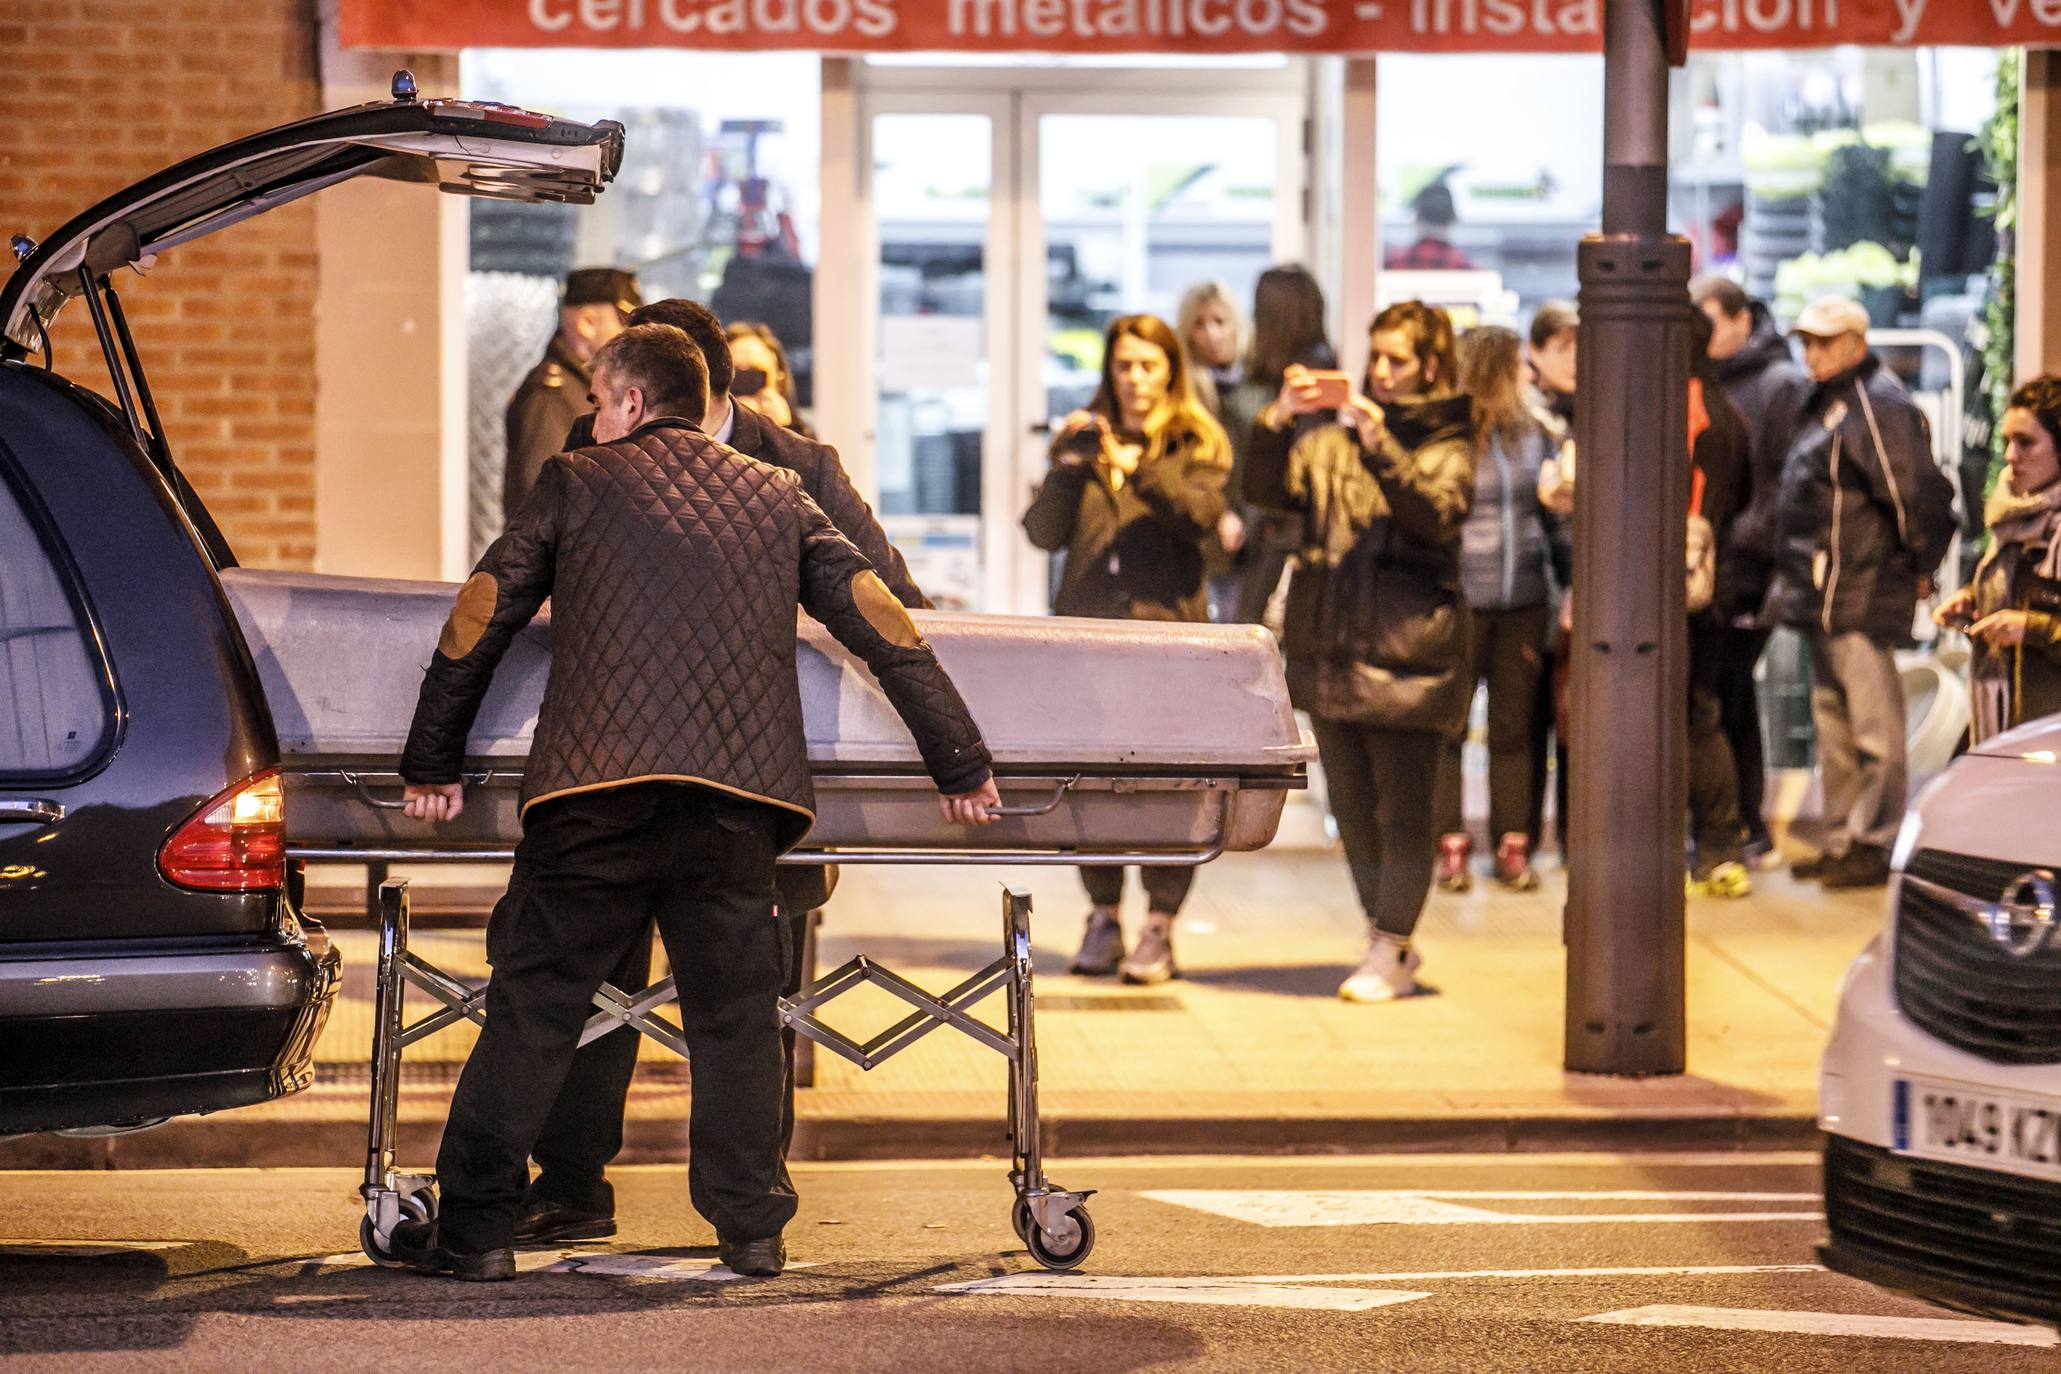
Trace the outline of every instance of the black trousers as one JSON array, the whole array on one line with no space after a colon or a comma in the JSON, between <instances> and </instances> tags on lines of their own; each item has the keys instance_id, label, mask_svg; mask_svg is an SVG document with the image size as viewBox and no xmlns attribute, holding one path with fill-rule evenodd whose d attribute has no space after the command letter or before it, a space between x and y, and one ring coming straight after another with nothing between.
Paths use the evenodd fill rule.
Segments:
<instances>
[{"instance_id":1,"label":"black trousers","mask_svg":"<svg viewBox=\"0 0 2061 1374\"><path fill-rule=\"evenodd\" d=\"M1770 631L1727 626L1722 629L1716 689L1722 712L1723 730L1730 747L1736 772L1739 814L1749 839L1766 838L1765 807L1766 763L1755 671L1770 639Z\"/></svg>"},{"instance_id":2,"label":"black trousers","mask_svg":"<svg viewBox=\"0 0 2061 1374\"><path fill-rule=\"evenodd\" d=\"M777 819L771 808L683 785L647 783L563 797L531 809L508 890L489 922L486 1023L459 1080L438 1158L444 1244L465 1251L508 1246L528 1186L528 1162L568 1073L595 992L656 923L679 982L681 1023L696 1068L690 1120L690 1194L721 1237L743 1242L780 1233L797 1204L780 1150L782 1055L775 1003L787 965L783 925L774 919Z\"/></svg>"},{"instance_id":3,"label":"black trousers","mask_svg":"<svg viewBox=\"0 0 2061 1374\"><path fill-rule=\"evenodd\" d=\"M1334 817L1359 899L1369 922L1382 932L1405 939L1412 936L1431 886L1437 841L1431 793L1444 737L1433 731L1387 729L1379 726L1312 718Z\"/></svg>"},{"instance_id":4,"label":"black trousers","mask_svg":"<svg viewBox=\"0 0 2061 1374\"><path fill-rule=\"evenodd\" d=\"M1470 619L1470 670L1476 683L1487 682L1487 736L1490 792L1489 839L1492 846L1507 834L1529 834L1534 768L1536 703L1549 608L1542 606L1504 610L1473 610ZM1441 754L1436 795L1437 825L1442 834L1463 832L1463 738L1453 738Z\"/></svg>"},{"instance_id":5,"label":"black trousers","mask_svg":"<svg viewBox=\"0 0 2061 1374\"><path fill-rule=\"evenodd\" d=\"M1194 867L1168 866L1140 866L1138 870L1151 912L1178 915L1193 885L1195 874ZM1079 871L1092 903L1100 906L1116 907L1121 901L1125 869L1112 866L1084 866Z\"/></svg>"},{"instance_id":6,"label":"black trousers","mask_svg":"<svg viewBox=\"0 0 2061 1374\"><path fill-rule=\"evenodd\" d=\"M1690 819L1698 869L1705 871L1722 863L1739 861L1743 854L1738 779L1732 749L1725 730L1720 684L1728 630L1707 615L1689 621L1690 691L1687 714L1690 776Z\"/></svg>"},{"instance_id":7,"label":"black trousers","mask_svg":"<svg viewBox=\"0 0 2061 1374\"><path fill-rule=\"evenodd\" d=\"M604 1170L622 1150L627 1099L643 1036L625 1027L605 1034L579 1049L532 1153L540 1169L528 1195L533 1199L554 1201L593 1212L613 1213L615 1196ZM786 963L781 992L790 998L799 991L806 971L801 961L811 913L825 902L830 888L819 865L788 865L778 868L776 887L778 913L785 928ZM622 992L633 993L649 985L651 972L651 930L647 927L606 980ZM782 1028L783 1073L780 1145L783 1158L791 1144L795 1119L794 1059L797 1031Z\"/></svg>"}]
</instances>

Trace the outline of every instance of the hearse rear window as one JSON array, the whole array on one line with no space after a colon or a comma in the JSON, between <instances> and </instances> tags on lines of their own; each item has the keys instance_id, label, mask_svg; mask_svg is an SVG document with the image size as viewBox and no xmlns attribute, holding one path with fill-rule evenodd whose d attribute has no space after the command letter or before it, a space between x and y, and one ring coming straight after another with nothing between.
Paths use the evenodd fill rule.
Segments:
<instances>
[{"instance_id":1,"label":"hearse rear window","mask_svg":"<svg viewBox=\"0 0 2061 1374\"><path fill-rule=\"evenodd\" d=\"M4 468L0 467L0 606L0 778L63 775L82 768L96 757L111 728L112 714L95 645L59 567Z\"/></svg>"}]
</instances>

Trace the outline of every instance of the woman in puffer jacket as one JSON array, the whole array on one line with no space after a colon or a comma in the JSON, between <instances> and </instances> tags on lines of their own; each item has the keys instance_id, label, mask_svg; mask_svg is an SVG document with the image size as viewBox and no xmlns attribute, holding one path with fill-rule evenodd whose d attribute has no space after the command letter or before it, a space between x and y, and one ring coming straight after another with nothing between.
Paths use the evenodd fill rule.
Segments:
<instances>
[{"instance_id":1,"label":"woman in puffer jacket","mask_svg":"<svg viewBox=\"0 0 2061 1374\"><path fill-rule=\"evenodd\" d=\"M1371 358L1362 390L1338 409L1339 421L1295 437L1295 419L1336 405L1303 368L1288 369L1279 396L1259 414L1244 471L1245 495L1253 504L1306 517L1289 589L1283 639L1292 700L1311 715L1338 828L1371 936L1365 958L1339 988L1347 1001L1378 1002L1411 995L1420 958L1410 943L1432 881L1437 835L1430 793L1445 742L1462 727L1474 686L1467 673L1468 611L1461 592L1459 538L1474 495L1476 456L1470 400L1454 393L1455 355L1452 325L1444 312L1417 301L1384 309L1370 327Z\"/></svg>"},{"instance_id":2,"label":"woman in puffer jacket","mask_svg":"<svg viewBox=\"0 0 2061 1374\"><path fill-rule=\"evenodd\" d=\"M1067 554L1053 608L1056 615L1191 622L1208 621L1204 544L1219 526L1231 460L1223 428L1196 396L1178 336L1154 315L1118 317L1107 330L1100 388L1088 408L1058 421L1049 471L1022 523L1035 547ZM1171 941L1172 927L1193 882L1194 868L1167 866L1140 869L1150 906L1137 943L1127 954L1118 917L1124 870L1105 866L1081 869L1092 905L1072 971L1086 976L1119 973L1128 983L1153 984L1178 976Z\"/></svg>"},{"instance_id":3,"label":"woman in puffer jacket","mask_svg":"<svg viewBox=\"0 0 2061 1374\"><path fill-rule=\"evenodd\" d=\"M2010 398L2002 424L2009 469L1984 508L1991 541L1971 583L1936 609L1934 619L1942 625L1965 629L1974 645L1970 677L1975 709L1970 741L1976 743L2013 726L2061 710L2061 375L2047 374L2018 388Z\"/></svg>"}]
</instances>

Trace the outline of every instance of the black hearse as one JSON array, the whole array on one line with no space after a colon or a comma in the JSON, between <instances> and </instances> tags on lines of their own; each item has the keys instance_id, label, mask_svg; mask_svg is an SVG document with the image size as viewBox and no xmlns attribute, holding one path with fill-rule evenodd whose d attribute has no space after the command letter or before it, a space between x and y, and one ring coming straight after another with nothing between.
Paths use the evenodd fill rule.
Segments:
<instances>
[{"instance_id":1,"label":"black hearse","mask_svg":"<svg viewBox=\"0 0 2061 1374\"><path fill-rule=\"evenodd\" d=\"M279 747L255 664L219 580L235 554L176 465L115 286L123 269L146 270L177 246L357 175L421 182L442 191L515 200L589 203L621 163L621 127L573 123L493 104L419 99L404 72L390 102L334 112L252 136L188 159L97 204L37 244L16 236L17 268L0 294L0 1133L117 1129L274 1099L312 1081L312 1050L337 986L338 955L290 899ZM48 329L68 303L91 315L100 357L53 358ZM104 365L113 404L62 375Z\"/></svg>"}]
</instances>

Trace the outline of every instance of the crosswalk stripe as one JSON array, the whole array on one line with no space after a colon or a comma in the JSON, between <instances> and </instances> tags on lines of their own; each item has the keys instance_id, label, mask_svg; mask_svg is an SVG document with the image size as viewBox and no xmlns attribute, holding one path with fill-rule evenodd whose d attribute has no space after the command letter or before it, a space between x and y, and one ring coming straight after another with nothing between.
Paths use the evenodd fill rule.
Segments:
<instances>
[{"instance_id":1,"label":"crosswalk stripe","mask_svg":"<svg viewBox=\"0 0 2061 1374\"><path fill-rule=\"evenodd\" d=\"M1810 1312L1655 1305L1580 1318L1581 1322L1646 1327L1681 1327L1783 1334L1885 1338L1910 1340L2054 1347L2061 1344L2061 1335L2050 1329L2010 1323L1942 1318L1917 1318Z\"/></svg>"},{"instance_id":2,"label":"crosswalk stripe","mask_svg":"<svg viewBox=\"0 0 2061 1374\"><path fill-rule=\"evenodd\" d=\"M1392 1225L1550 1225L1755 1223L1823 1220L1819 1210L1786 1211L1582 1212L1504 1212L1447 1200L1456 1197L1483 1195L1427 1190L1413 1192L1387 1191L1152 1190L1139 1194L1146 1199L1266 1227L1322 1227ZM1756 1201L1767 1195L1708 1193L1641 1193L1629 1195L1632 1200ZM1529 1193L1488 1195L1535 1200L1611 1201L1609 1193ZM1816 1201L1815 1194L1784 1195L1780 1199Z\"/></svg>"},{"instance_id":3,"label":"crosswalk stripe","mask_svg":"<svg viewBox=\"0 0 2061 1374\"><path fill-rule=\"evenodd\" d=\"M1430 1297L1430 1293L1395 1289L1365 1289L1273 1284L1233 1278L1165 1278L1032 1272L941 1286L933 1291L955 1295L1024 1296L1306 1310L1357 1311L1386 1307Z\"/></svg>"},{"instance_id":4,"label":"crosswalk stripe","mask_svg":"<svg viewBox=\"0 0 2061 1374\"><path fill-rule=\"evenodd\" d=\"M1388 1271L1351 1273L1241 1276L1245 1282L1271 1284L1414 1282L1477 1279L1500 1279L1504 1280L1663 1277L1718 1277L1827 1272L1818 1264L1770 1264L1762 1265L1639 1266L1421 1271Z\"/></svg>"}]
</instances>

